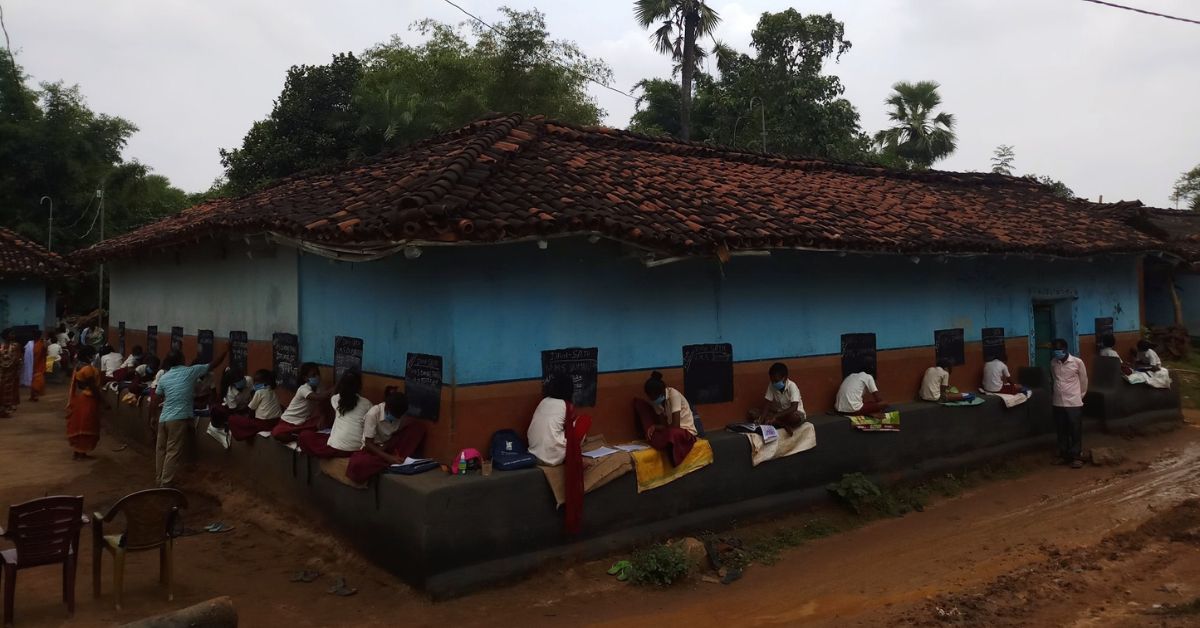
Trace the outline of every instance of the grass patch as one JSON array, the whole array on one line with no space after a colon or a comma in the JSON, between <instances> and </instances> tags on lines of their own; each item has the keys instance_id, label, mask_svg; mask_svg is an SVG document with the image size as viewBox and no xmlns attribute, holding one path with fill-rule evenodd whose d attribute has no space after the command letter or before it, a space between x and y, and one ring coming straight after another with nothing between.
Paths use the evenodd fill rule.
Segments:
<instances>
[{"instance_id":1,"label":"grass patch","mask_svg":"<svg viewBox=\"0 0 1200 628\"><path fill-rule=\"evenodd\" d=\"M763 535L745 542L743 554L745 564L756 563L773 566L778 561L783 551L802 545L809 541L830 536L845 529L825 519L818 518L805 521L801 525L777 528Z\"/></svg>"},{"instance_id":2,"label":"grass patch","mask_svg":"<svg viewBox=\"0 0 1200 628\"><path fill-rule=\"evenodd\" d=\"M1200 409L1200 352L1193 351L1184 360L1170 361L1165 363L1172 376L1179 384L1181 395L1181 406L1190 409Z\"/></svg>"}]
</instances>

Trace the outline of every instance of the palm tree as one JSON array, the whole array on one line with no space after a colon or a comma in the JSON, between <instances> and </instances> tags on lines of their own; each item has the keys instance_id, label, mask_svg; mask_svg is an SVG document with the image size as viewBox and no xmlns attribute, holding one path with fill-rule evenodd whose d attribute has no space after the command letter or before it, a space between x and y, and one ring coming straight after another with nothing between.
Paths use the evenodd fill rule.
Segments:
<instances>
[{"instance_id":1,"label":"palm tree","mask_svg":"<svg viewBox=\"0 0 1200 628\"><path fill-rule=\"evenodd\" d=\"M635 17L645 29L659 23L651 38L659 52L672 55L673 60L678 64L681 75L681 139L686 140L690 138L690 114L693 77L703 52L697 49L696 39L712 34L720 20L719 14L702 0L634 0Z\"/></svg>"},{"instance_id":2,"label":"palm tree","mask_svg":"<svg viewBox=\"0 0 1200 628\"><path fill-rule=\"evenodd\" d=\"M889 118L895 123L891 128L878 132L874 139L884 150L903 159L917 169L927 169L936 161L950 155L956 148L953 115L945 112L937 113L933 112L942 102L938 93L939 83L932 81L921 81L916 83L898 82L893 87L894 93L885 101L891 108Z\"/></svg>"}]
</instances>

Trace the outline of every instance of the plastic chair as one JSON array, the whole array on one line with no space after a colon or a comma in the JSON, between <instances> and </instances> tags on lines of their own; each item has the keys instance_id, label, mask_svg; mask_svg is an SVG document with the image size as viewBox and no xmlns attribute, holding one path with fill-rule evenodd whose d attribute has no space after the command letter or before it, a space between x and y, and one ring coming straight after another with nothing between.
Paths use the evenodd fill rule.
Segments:
<instances>
[{"instance_id":1,"label":"plastic chair","mask_svg":"<svg viewBox=\"0 0 1200 628\"><path fill-rule=\"evenodd\" d=\"M17 571L27 568L61 563L63 567L63 599L71 616L75 613L75 583L79 545L80 529L87 519L83 514L83 498L79 496L49 496L10 506L7 530L0 529L0 535L12 541L15 547L0 551L0 561L3 565L4 593L4 625L12 625L14 616L14 602Z\"/></svg>"},{"instance_id":2,"label":"plastic chair","mask_svg":"<svg viewBox=\"0 0 1200 628\"><path fill-rule=\"evenodd\" d=\"M173 542L176 535L175 526L180 510L187 508L187 500L182 492L169 488L157 488L136 492L123 497L105 513L95 513L92 520L93 540L93 597L99 597L101 593L101 563L104 550L112 553L114 562L114 584L117 610L121 608L126 553L158 549L160 553L160 582L166 585L169 600L173 600L172 581L173 559ZM120 514L124 514L125 528L121 534L104 535L104 524L112 521Z\"/></svg>"}]
</instances>

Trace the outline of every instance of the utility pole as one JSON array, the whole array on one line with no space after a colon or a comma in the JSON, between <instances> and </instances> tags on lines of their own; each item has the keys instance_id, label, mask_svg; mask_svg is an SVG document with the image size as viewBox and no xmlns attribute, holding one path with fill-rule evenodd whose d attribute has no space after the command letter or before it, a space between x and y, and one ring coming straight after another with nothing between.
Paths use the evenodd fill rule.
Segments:
<instances>
[{"instance_id":1,"label":"utility pole","mask_svg":"<svg viewBox=\"0 0 1200 628\"><path fill-rule=\"evenodd\" d=\"M102 262L99 267L98 306L98 325L107 332L107 328L104 324L104 289L103 285L104 273L104 265ZM105 217L104 212L104 198L103 189L99 188L96 193L99 200L98 213L99 211L100 229L99 242L103 242L104 238Z\"/></svg>"},{"instance_id":2,"label":"utility pole","mask_svg":"<svg viewBox=\"0 0 1200 628\"><path fill-rule=\"evenodd\" d=\"M757 100L759 104L761 112L761 126L762 148L763 155L767 153L767 136L765 124L765 103L761 97L753 96L750 100L748 113L752 115L754 101Z\"/></svg>"},{"instance_id":3,"label":"utility pole","mask_svg":"<svg viewBox=\"0 0 1200 628\"><path fill-rule=\"evenodd\" d=\"M48 224L48 234L47 247L48 251L52 251L52 239L53 217L53 199L47 195L42 197L39 201L39 205L42 205L45 201L49 201L50 205Z\"/></svg>"}]
</instances>

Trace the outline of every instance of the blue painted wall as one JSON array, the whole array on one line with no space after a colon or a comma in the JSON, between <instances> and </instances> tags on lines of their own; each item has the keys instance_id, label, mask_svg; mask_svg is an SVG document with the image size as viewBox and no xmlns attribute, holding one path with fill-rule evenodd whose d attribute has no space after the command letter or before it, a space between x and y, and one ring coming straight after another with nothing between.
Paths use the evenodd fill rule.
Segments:
<instances>
[{"instance_id":1,"label":"blue painted wall","mask_svg":"<svg viewBox=\"0 0 1200 628\"><path fill-rule=\"evenodd\" d=\"M12 326L35 325L44 328L53 322L53 308L48 303L47 288L45 282L39 279L29 279L25 280L0 280L0 330Z\"/></svg>"},{"instance_id":2,"label":"blue painted wall","mask_svg":"<svg viewBox=\"0 0 1200 628\"><path fill-rule=\"evenodd\" d=\"M646 269L632 254L611 243L589 244L581 240L554 240L544 252L531 243L452 249L427 248L417 261L398 257L362 264L335 263L305 255L300 263L302 348L305 358L331 362L333 335L353 335L365 338L365 370L402 375L405 351L436 353L446 357L446 380L464 384L540 377L540 350L572 346L598 346L601 372L679 365L683 344L721 341L733 343L736 361L838 353L841 333L874 331L881 349L931 345L934 329L963 327L969 340L977 340L982 327L1005 327L1010 337L1030 334L1032 299L1065 299L1076 320L1064 328L1090 334L1095 317L1113 316L1117 331L1135 331L1139 324L1136 260L1133 256L1100 258L1094 262L924 258L918 265L901 256L846 256L824 253L780 252L768 257L736 257L722 268L715 260L692 260Z\"/></svg>"}]
</instances>

